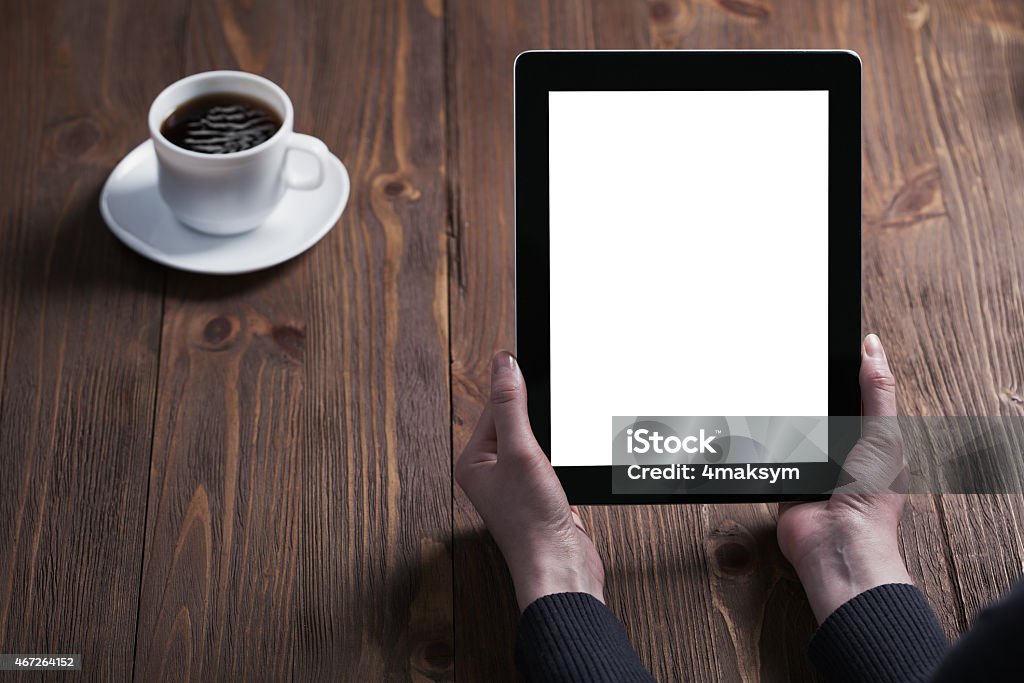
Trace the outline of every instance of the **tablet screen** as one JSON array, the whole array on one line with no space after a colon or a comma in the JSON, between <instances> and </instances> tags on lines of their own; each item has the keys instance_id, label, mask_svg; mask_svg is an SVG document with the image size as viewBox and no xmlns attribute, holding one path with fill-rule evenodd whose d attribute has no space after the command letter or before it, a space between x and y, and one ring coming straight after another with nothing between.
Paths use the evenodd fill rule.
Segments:
<instances>
[{"instance_id":1,"label":"tablet screen","mask_svg":"<svg viewBox=\"0 0 1024 683\"><path fill-rule=\"evenodd\" d=\"M828 105L829 91L772 91L554 91L549 93L551 459L555 466L612 465L612 416L823 416L828 414Z\"/></svg>"}]
</instances>

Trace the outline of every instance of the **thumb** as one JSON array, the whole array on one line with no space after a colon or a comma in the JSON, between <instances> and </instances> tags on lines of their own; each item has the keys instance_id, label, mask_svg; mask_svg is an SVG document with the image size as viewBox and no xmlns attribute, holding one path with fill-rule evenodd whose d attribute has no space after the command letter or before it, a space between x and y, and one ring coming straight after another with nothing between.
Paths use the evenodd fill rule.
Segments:
<instances>
[{"instance_id":1,"label":"thumb","mask_svg":"<svg viewBox=\"0 0 1024 683\"><path fill-rule=\"evenodd\" d=\"M499 456L503 453L521 453L537 447L529 421L524 381L517 362L510 353L503 351L495 355L492 362L490 403L496 432Z\"/></svg>"},{"instance_id":2,"label":"thumb","mask_svg":"<svg viewBox=\"0 0 1024 683\"><path fill-rule=\"evenodd\" d=\"M879 337L873 333L865 337L863 344L863 354L860 371L860 383L864 414L866 416L888 417L897 415L896 390L895 380L892 373Z\"/></svg>"},{"instance_id":3,"label":"thumb","mask_svg":"<svg viewBox=\"0 0 1024 683\"><path fill-rule=\"evenodd\" d=\"M855 459L848 464L865 469L857 472L856 479L870 481L872 486L881 487L874 490L884 490L898 475L903 467L903 442L897 415L896 384L880 340L875 334L869 334L864 340L860 376L860 382L863 406L862 438L874 457L863 460Z\"/></svg>"}]
</instances>

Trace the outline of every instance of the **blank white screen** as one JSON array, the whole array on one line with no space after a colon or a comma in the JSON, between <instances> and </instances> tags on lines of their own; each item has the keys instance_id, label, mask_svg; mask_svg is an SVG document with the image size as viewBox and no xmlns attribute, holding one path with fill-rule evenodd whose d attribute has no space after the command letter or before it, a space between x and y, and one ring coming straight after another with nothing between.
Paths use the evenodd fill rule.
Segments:
<instances>
[{"instance_id":1,"label":"blank white screen","mask_svg":"<svg viewBox=\"0 0 1024 683\"><path fill-rule=\"evenodd\" d=\"M586 91L549 94L551 450L553 465L611 465L611 416L800 416L828 414L827 340L828 322L828 91Z\"/></svg>"}]
</instances>

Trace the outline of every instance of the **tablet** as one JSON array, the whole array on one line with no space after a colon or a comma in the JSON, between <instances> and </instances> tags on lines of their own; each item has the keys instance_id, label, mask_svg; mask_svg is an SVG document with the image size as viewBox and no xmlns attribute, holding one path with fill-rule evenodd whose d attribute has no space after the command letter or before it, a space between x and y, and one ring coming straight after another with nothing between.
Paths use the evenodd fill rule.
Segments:
<instances>
[{"instance_id":1,"label":"tablet","mask_svg":"<svg viewBox=\"0 0 1024 683\"><path fill-rule=\"evenodd\" d=\"M845 456L857 432L838 428L829 416L845 416L859 427L860 277L860 59L855 53L843 51L536 51L520 54L515 63L516 307L517 356L528 385L530 417L536 435L573 503L741 502L822 497L835 483L837 455Z\"/></svg>"}]
</instances>

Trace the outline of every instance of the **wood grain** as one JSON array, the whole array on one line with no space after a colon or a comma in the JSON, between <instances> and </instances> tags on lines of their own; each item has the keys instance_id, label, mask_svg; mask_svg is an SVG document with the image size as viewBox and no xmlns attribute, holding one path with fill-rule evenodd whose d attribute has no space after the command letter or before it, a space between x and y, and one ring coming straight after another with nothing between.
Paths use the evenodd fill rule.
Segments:
<instances>
[{"instance_id":1,"label":"wood grain","mask_svg":"<svg viewBox=\"0 0 1024 683\"><path fill-rule=\"evenodd\" d=\"M923 396L911 395L909 412L1021 416L1024 412L1020 389L1024 381L1024 303L1024 236L1020 231L1024 205L1024 97L1024 7L1017 3L947 3L916 7L909 21L916 68L914 73L925 103L922 125L934 149L935 189L918 191L920 212L941 212L935 220L915 223L905 240L915 260L904 290L916 325L890 322L903 334L909 359L928 369L920 375ZM963 495L939 497L958 600L967 619L1024 573L1024 512L1020 496ZM945 333L926 337L920 330L925 321Z\"/></svg>"},{"instance_id":2,"label":"wood grain","mask_svg":"<svg viewBox=\"0 0 1024 683\"><path fill-rule=\"evenodd\" d=\"M450 459L447 372L447 275L444 242L442 24L419 2L321 4L292 9L291 3L215 3L190 14L182 73L225 67L262 72L290 92L297 112L297 129L322 137L347 163L355 190L341 222L309 255L265 273L228 280L173 274L168 279L135 675L141 680L324 679L344 674L364 680L439 679L451 677Z\"/></svg>"},{"instance_id":3,"label":"wood grain","mask_svg":"<svg viewBox=\"0 0 1024 683\"><path fill-rule=\"evenodd\" d=\"M96 207L99 188L115 162L137 142L148 101L147 82L170 75L159 62L145 65L122 61L123 55L164 47L150 33L168 19L161 8L147 11L117 2L91 8L76 2L13 3L5 7L1 41L3 53L0 87L6 141L0 159L0 184L3 194L0 230L0 621L0 652L80 653L93 679L122 681L131 677L160 329L163 271L122 247L105 228ZM119 21L131 22L136 31L122 35L116 30Z\"/></svg>"}]
</instances>

